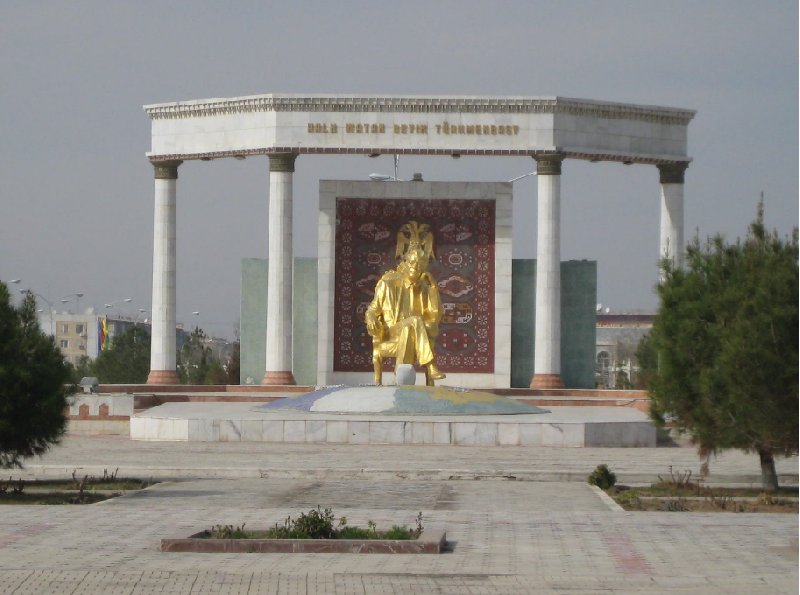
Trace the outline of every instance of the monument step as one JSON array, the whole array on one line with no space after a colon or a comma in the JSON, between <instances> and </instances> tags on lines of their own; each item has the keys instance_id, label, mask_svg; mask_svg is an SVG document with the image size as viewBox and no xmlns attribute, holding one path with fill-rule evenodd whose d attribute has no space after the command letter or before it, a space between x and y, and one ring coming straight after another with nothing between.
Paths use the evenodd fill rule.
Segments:
<instances>
[{"instance_id":1,"label":"monument step","mask_svg":"<svg viewBox=\"0 0 800 595\"><path fill-rule=\"evenodd\" d=\"M248 403L183 402L167 403L132 416L130 422L130 439L158 441L316 443L337 444L430 444L462 446L548 446L571 447L656 447L656 429L643 412L628 407L551 407L549 413L510 415L345 415L280 411L266 412Z\"/></svg>"}]
</instances>

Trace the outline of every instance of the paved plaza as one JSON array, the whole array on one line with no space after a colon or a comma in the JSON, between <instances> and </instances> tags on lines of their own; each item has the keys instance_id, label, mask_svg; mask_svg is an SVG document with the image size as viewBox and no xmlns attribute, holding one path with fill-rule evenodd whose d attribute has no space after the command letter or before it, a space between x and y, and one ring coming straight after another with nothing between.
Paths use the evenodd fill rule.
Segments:
<instances>
[{"instance_id":1,"label":"paved plaza","mask_svg":"<svg viewBox=\"0 0 800 595\"><path fill-rule=\"evenodd\" d=\"M798 576L798 516L779 514L622 512L583 480L598 463L607 463L623 482L642 483L688 468L699 474L701 462L691 447L663 447L650 449L327 445L301 444L132 442L125 438L71 436L45 456L31 461L21 475L35 477L119 471L119 475L161 478L167 480L142 492L88 506L5 506L0 517L0 593L626 593L797 593ZM215 524L247 524L248 528L265 527L318 505L331 507L351 524L410 525L421 510L427 527L446 529L450 551L442 555L328 554L213 554L161 553L157 548L162 537L184 537ZM731 451L711 460L709 482L728 485L758 482L758 456ZM783 484L798 484L797 457L777 461Z\"/></svg>"}]
</instances>

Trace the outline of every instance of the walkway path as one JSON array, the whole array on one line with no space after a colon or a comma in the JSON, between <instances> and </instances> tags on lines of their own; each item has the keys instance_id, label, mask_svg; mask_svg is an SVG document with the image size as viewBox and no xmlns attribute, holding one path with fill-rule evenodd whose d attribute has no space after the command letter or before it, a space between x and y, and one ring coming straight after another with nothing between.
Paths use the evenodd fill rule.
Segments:
<instances>
[{"instance_id":1,"label":"walkway path","mask_svg":"<svg viewBox=\"0 0 800 595\"><path fill-rule=\"evenodd\" d=\"M437 479L502 476L512 476L518 479L548 481L583 481L598 464L605 463L617 474L620 481L630 483L649 483L669 474L670 465L676 473L691 469L695 478L699 475L703 461L692 447L627 448L491 447L466 447L423 445L388 446L376 445L333 445L239 442L223 443L149 442L131 441L123 437L70 436L43 457L30 460L26 466L30 475L68 475L76 468L92 473L119 468L122 475L180 478L253 477L334 479L351 478L382 479L400 478ZM726 451L709 461L709 483L743 483L760 484L759 456L738 451ZM798 481L798 457L777 459L776 464L782 483L796 485Z\"/></svg>"},{"instance_id":2,"label":"walkway path","mask_svg":"<svg viewBox=\"0 0 800 595\"><path fill-rule=\"evenodd\" d=\"M628 449L551 449L448 447L375 447L214 443L138 443L118 438L67 437L63 445L30 464L27 473L37 475L120 468L120 472L179 478L141 492L87 507L23 506L3 509L0 518L0 593L597 593L796 593L798 580L797 515L761 514L631 513L616 511L581 479L603 461L623 477L642 478L668 473L668 468L700 470L696 455L690 448ZM442 555L248 554L168 554L157 551L160 538L186 536L214 524L270 525L317 505L330 506L352 524L413 524L417 512L422 511L426 527L444 527L453 551ZM728 483L758 476L758 458L738 453L727 453L711 463L711 477ZM779 461L780 472L797 483L797 458Z\"/></svg>"}]
</instances>

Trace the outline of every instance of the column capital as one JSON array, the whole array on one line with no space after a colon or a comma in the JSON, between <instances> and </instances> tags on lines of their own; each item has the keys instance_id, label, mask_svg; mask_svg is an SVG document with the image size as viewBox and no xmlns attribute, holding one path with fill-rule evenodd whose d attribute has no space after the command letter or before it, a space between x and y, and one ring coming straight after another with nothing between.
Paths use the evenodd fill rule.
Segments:
<instances>
[{"instance_id":1,"label":"column capital","mask_svg":"<svg viewBox=\"0 0 800 595\"><path fill-rule=\"evenodd\" d=\"M563 153L557 152L540 152L533 155L534 160L537 162L537 175L561 175L561 165L564 158Z\"/></svg>"},{"instance_id":2,"label":"column capital","mask_svg":"<svg viewBox=\"0 0 800 595\"><path fill-rule=\"evenodd\" d=\"M270 165L269 170L271 172L286 172L291 173L295 171L294 163L299 154L293 153L277 153L269 155L269 161Z\"/></svg>"},{"instance_id":3,"label":"column capital","mask_svg":"<svg viewBox=\"0 0 800 595\"><path fill-rule=\"evenodd\" d=\"M672 183L683 184L685 171L689 164L688 162L677 162L679 163L658 164L657 167L659 171L660 183L663 184Z\"/></svg>"},{"instance_id":4,"label":"column capital","mask_svg":"<svg viewBox=\"0 0 800 595\"><path fill-rule=\"evenodd\" d=\"M178 179L178 166L182 164L182 160L171 160L169 161L162 161L152 162L154 169L154 175L155 179Z\"/></svg>"}]
</instances>

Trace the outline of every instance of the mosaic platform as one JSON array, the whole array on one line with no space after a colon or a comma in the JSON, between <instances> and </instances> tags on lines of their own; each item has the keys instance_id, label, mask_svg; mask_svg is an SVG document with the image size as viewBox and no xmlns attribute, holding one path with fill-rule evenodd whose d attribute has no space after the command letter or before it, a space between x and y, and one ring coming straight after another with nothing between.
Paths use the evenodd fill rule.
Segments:
<instances>
[{"instance_id":1,"label":"mosaic platform","mask_svg":"<svg viewBox=\"0 0 800 595\"><path fill-rule=\"evenodd\" d=\"M428 415L506 415L547 413L547 410L491 393L444 387L410 386L347 386L341 385L322 388L308 393L274 401L259 406L254 409L268 412L283 411L292 411L313 413L403 415L413 416Z\"/></svg>"}]
</instances>

